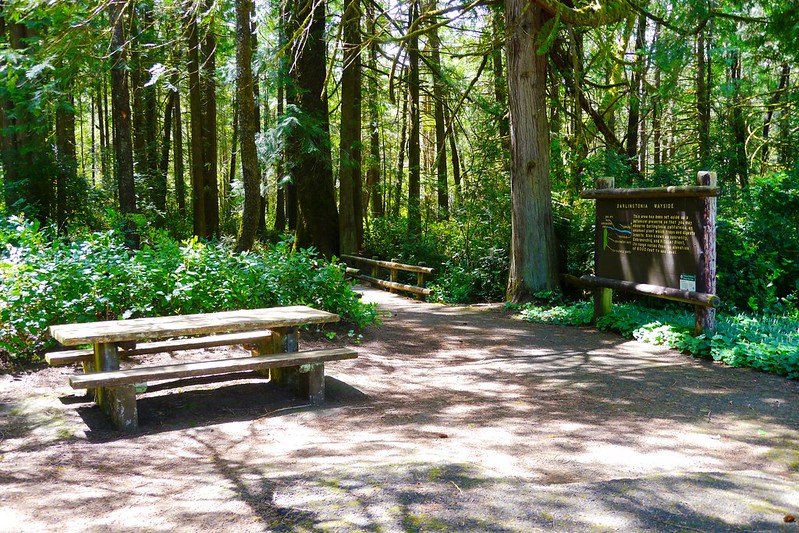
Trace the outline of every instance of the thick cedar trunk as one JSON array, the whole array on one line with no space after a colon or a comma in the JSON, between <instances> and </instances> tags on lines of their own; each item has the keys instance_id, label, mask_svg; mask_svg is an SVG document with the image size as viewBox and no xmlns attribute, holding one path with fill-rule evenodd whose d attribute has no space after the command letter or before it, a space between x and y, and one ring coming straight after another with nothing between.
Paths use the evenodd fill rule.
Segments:
<instances>
[{"instance_id":1,"label":"thick cedar trunk","mask_svg":"<svg viewBox=\"0 0 799 533\"><path fill-rule=\"evenodd\" d=\"M218 161L217 128L216 77L216 38L213 27L213 21L210 22L201 47L203 59L201 74L201 85L203 94L202 129L203 173L203 197L205 204L205 236L209 238L218 237L219 229L219 200L217 171ZM206 0L205 9L209 10L213 9L213 0Z\"/></svg>"},{"instance_id":2,"label":"thick cedar trunk","mask_svg":"<svg viewBox=\"0 0 799 533\"><path fill-rule=\"evenodd\" d=\"M236 43L237 97L239 108L240 147L242 166L242 179L244 187L244 204L240 231L236 248L237 253L251 249L254 243L258 227L258 220L260 205L260 186L255 139L256 129L252 66L252 36L250 17L253 0L238 0L236 4Z\"/></svg>"},{"instance_id":3,"label":"thick cedar trunk","mask_svg":"<svg viewBox=\"0 0 799 533\"><path fill-rule=\"evenodd\" d=\"M511 153L512 234L510 268L507 295L508 300L519 302L531 298L536 291L558 288L556 249L552 213L549 174L549 132L547 116L546 81L547 58L536 53L536 44L543 22L543 13L539 6L520 0L505 0L507 39L507 64L509 95Z\"/></svg>"},{"instance_id":4,"label":"thick cedar trunk","mask_svg":"<svg viewBox=\"0 0 799 533\"><path fill-rule=\"evenodd\" d=\"M357 254L361 247L363 232L363 225L361 189L361 108L360 13L359 0L345 0L343 20L343 66L341 86L341 114L339 192L339 219L340 253L345 254Z\"/></svg>"},{"instance_id":5,"label":"thick cedar trunk","mask_svg":"<svg viewBox=\"0 0 799 533\"><path fill-rule=\"evenodd\" d=\"M433 91L434 103L436 164L438 215L440 220L447 220L449 216L449 200L446 140L446 123L444 113L444 81L442 76L441 65L440 40L436 26L437 21L434 17L428 36L428 45L431 51L431 64L433 80ZM431 9L436 11L436 1L432 0Z\"/></svg>"},{"instance_id":6,"label":"thick cedar trunk","mask_svg":"<svg viewBox=\"0 0 799 533\"><path fill-rule=\"evenodd\" d=\"M193 222L194 235L204 237L207 233L205 208L204 163L203 138L203 116L202 93L200 81L200 56L198 32L195 13L191 12L189 15L187 31L188 39L188 68L191 138L190 150L192 190Z\"/></svg>"},{"instance_id":7,"label":"thick cedar trunk","mask_svg":"<svg viewBox=\"0 0 799 533\"><path fill-rule=\"evenodd\" d=\"M112 87L112 102L114 109L114 140L116 159L117 181L120 211L124 215L136 213L136 202L131 131L130 92L126 72L125 44L127 40L125 33L126 22L124 15L126 0L111 0L108 6L110 19L112 26L112 67L111 71ZM134 232L133 222L128 221L125 228L126 240L127 244L132 247L138 247L138 237Z\"/></svg>"},{"instance_id":8,"label":"thick cedar trunk","mask_svg":"<svg viewBox=\"0 0 799 533\"><path fill-rule=\"evenodd\" d=\"M421 209L420 186L421 179L420 156L420 91L419 68L419 42L417 28L417 21L419 17L419 0L412 0L409 15L409 26L408 30L411 34L408 43L409 73L409 91L410 125L408 156L409 171L408 184L408 234L418 236L421 232Z\"/></svg>"},{"instance_id":9,"label":"thick cedar trunk","mask_svg":"<svg viewBox=\"0 0 799 533\"><path fill-rule=\"evenodd\" d=\"M307 34L303 42L294 41L291 57L295 58L292 74L294 84L287 100L298 107L305 119L316 125L316 133L302 132L295 129L292 133L292 141L294 161L293 177L296 184L298 215L295 245L299 248L315 247L321 255L328 258L339 254L339 227L335 196L334 181L330 156L329 117L325 88L326 58L324 29L326 4L321 0L313 4L302 2L295 6L291 27L296 31L302 27ZM314 151L302 151L301 146L309 141L315 147ZM307 134L310 138L302 139Z\"/></svg>"}]
</instances>

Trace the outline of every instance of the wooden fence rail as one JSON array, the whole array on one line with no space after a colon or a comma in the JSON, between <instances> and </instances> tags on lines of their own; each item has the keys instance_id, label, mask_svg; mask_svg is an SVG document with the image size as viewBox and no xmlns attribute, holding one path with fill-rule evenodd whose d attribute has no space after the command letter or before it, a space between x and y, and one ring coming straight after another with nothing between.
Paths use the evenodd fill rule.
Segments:
<instances>
[{"instance_id":1,"label":"wooden fence rail","mask_svg":"<svg viewBox=\"0 0 799 533\"><path fill-rule=\"evenodd\" d=\"M433 274L434 269L429 267L399 263L395 261L387 261L342 254L342 259L351 262L357 262L362 263L371 267L371 275L357 273L352 275L357 279L390 289L391 293L397 290L407 291L416 294L421 298L431 294L431 289L423 287L425 283L424 276ZM404 284L397 281L399 271L405 271L417 274L417 285ZM389 270L390 279L386 280L378 278L380 267Z\"/></svg>"}]
</instances>

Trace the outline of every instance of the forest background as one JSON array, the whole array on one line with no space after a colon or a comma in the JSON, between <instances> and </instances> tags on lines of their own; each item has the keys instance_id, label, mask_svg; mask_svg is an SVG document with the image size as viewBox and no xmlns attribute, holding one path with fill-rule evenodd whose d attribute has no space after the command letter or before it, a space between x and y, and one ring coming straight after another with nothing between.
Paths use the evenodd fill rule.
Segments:
<instances>
[{"instance_id":1,"label":"forest background","mask_svg":"<svg viewBox=\"0 0 799 533\"><path fill-rule=\"evenodd\" d=\"M0 152L2 288L0 348L6 360L34 358L49 342L43 332L48 323L303 302L337 311L364 325L376 315L340 289L344 277L334 258L349 252L435 267L434 297L449 302L537 300L547 308L519 307L527 319L584 323L587 305L565 301L560 291L563 274L582 275L593 270L593 203L578 196L600 176L614 176L617 186L693 185L697 170L716 170L719 184L718 287L725 315L714 338L690 338L680 312L655 304L654 318L638 307L612 315L604 326L726 361L799 377L799 128L796 62L799 51L799 7L790 1L610 1L575 4L555 0L455 1L283 0L122 0L62 2L7 0L0 3Z\"/></svg>"}]
</instances>

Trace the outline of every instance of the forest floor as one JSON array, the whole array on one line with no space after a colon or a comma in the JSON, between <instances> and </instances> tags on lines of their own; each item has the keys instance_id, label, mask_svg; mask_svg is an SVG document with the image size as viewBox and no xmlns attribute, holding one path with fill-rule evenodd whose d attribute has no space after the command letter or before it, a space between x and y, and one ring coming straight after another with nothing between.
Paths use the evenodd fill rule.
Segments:
<instances>
[{"instance_id":1,"label":"forest floor","mask_svg":"<svg viewBox=\"0 0 799 533\"><path fill-rule=\"evenodd\" d=\"M732 369L590 329L544 326L514 320L501 305L460 307L423 303L371 289L358 289L383 309L383 325L364 330L358 359L327 364L327 405L315 409L253 374L223 385L205 380L186 380L170 387L152 386L139 400L141 431L132 435L119 434L93 404L67 386L73 368L48 368L0 378L0 531L62 532L137 531L311 531L799 531L785 516L799 514L799 382L749 370ZM333 340L312 331L301 336L301 349L354 343L344 325Z\"/></svg>"}]
</instances>

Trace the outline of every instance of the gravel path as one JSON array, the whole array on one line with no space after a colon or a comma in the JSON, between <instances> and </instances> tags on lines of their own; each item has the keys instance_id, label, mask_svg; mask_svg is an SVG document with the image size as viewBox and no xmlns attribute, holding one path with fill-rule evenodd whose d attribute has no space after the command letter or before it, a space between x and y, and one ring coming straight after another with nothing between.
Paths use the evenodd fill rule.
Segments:
<instances>
[{"instance_id":1,"label":"gravel path","mask_svg":"<svg viewBox=\"0 0 799 533\"><path fill-rule=\"evenodd\" d=\"M784 522L786 515L799 515L799 383L774 376L697 361L675 352L588 329L542 326L512 320L501 306L456 307L422 303L383 292L360 288L366 300L378 302L385 315L383 326L366 329L358 346L359 359L328 364L328 404L314 409L252 374L225 385L190 379L169 388L155 386L139 400L141 431L131 437L117 434L91 403L66 386L72 368L53 368L18 376L0 376L0 531L254 531L799 531L797 524ZM353 343L345 328L331 341L314 333L301 338L302 348Z\"/></svg>"}]
</instances>

